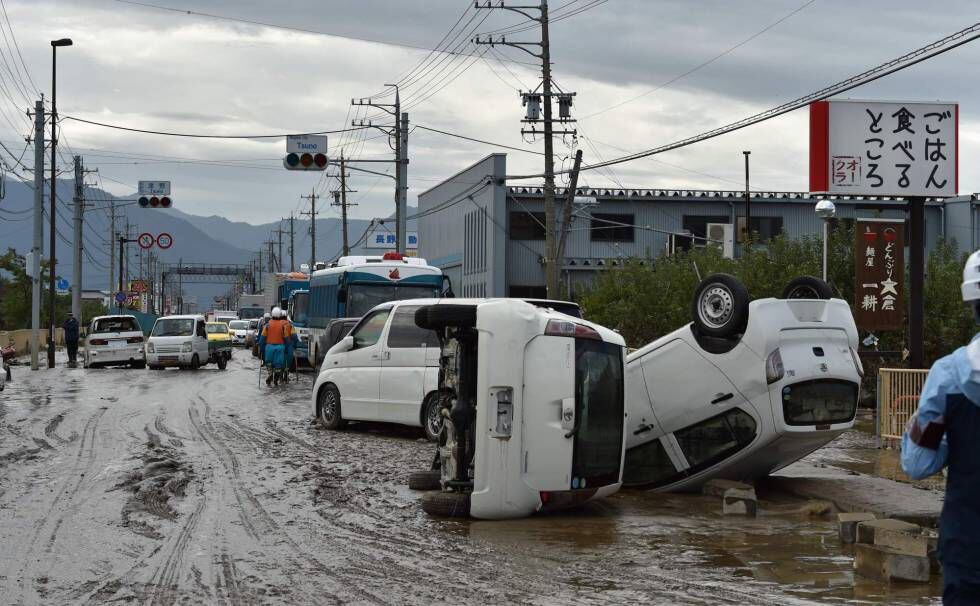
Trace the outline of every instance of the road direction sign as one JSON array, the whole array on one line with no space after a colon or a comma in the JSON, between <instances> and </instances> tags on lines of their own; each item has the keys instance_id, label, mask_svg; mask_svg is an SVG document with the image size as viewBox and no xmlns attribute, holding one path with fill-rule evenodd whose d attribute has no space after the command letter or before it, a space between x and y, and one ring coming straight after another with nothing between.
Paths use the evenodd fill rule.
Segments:
<instances>
[{"instance_id":1,"label":"road direction sign","mask_svg":"<svg viewBox=\"0 0 980 606\"><path fill-rule=\"evenodd\" d=\"M120 291L115 294L114 298L117 303L120 304L124 303L127 299L127 294L124 292Z\"/></svg>"},{"instance_id":2,"label":"road direction sign","mask_svg":"<svg viewBox=\"0 0 980 606\"><path fill-rule=\"evenodd\" d=\"M173 242L173 238L170 234L166 232L162 232L157 236L156 241L157 245L162 249L168 249L172 246Z\"/></svg>"},{"instance_id":3,"label":"road direction sign","mask_svg":"<svg viewBox=\"0 0 980 606\"><path fill-rule=\"evenodd\" d=\"M153 235L147 232L139 234L138 240L139 246L144 249L148 249L152 247L155 242L155 239Z\"/></svg>"},{"instance_id":4,"label":"road direction sign","mask_svg":"<svg viewBox=\"0 0 980 606\"><path fill-rule=\"evenodd\" d=\"M142 180L138 182L138 194L141 196L171 196L171 185L170 181L144 181Z\"/></svg>"},{"instance_id":5,"label":"road direction sign","mask_svg":"<svg viewBox=\"0 0 980 606\"><path fill-rule=\"evenodd\" d=\"M286 139L286 155L283 161L284 167L290 170L313 170L320 171L325 170L328 163L327 150L327 135L289 135Z\"/></svg>"},{"instance_id":6,"label":"road direction sign","mask_svg":"<svg viewBox=\"0 0 980 606\"><path fill-rule=\"evenodd\" d=\"M59 295L64 295L69 293L70 285L69 281L64 278L59 278L56 282L56 293Z\"/></svg>"}]
</instances>

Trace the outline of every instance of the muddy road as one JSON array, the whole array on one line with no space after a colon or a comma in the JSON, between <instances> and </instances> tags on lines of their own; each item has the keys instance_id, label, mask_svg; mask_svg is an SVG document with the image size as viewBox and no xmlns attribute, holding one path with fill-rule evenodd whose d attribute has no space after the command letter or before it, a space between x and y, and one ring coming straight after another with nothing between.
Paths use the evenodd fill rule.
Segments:
<instances>
[{"instance_id":1,"label":"muddy road","mask_svg":"<svg viewBox=\"0 0 980 606\"><path fill-rule=\"evenodd\" d=\"M813 517L804 503L774 503L757 519L722 518L717 498L626 493L571 513L507 522L464 522L433 519L424 514L405 485L409 472L424 468L434 451L414 430L381 425L357 424L342 432L324 432L311 423L309 373L280 389L259 388L256 360L238 350L227 371L86 370L60 368L32 373L20 365L0 402L0 604L131 603L351 603L406 604L453 603L696 603L770 604L859 601L924 604L940 592L936 586L888 587L856 578L830 518Z\"/></svg>"}]
</instances>

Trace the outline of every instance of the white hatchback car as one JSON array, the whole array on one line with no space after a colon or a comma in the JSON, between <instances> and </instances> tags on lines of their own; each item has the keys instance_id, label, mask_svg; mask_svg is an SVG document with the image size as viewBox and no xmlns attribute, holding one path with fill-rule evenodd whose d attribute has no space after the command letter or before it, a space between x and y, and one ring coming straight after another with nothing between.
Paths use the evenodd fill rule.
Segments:
<instances>
[{"instance_id":1,"label":"white hatchback car","mask_svg":"<svg viewBox=\"0 0 980 606\"><path fill-rule=\"evenodd\" d=\"M90 324L85 342L83 364L84 368L94 368L103 366L128 365L134 368L144 368L146 363L144 349L144 336L140 324L133 315L110 315L95 317Z\"/></svg>"},{"instance_id":2,"label":"white hatchback car","mask_svg":"<svg viewBox=\"0 0 980 606\"><path fill-rule=\"evenodd\" d=\"M231 320L228 324L232 346L245 346L249 330L249 320Z\"/></svg>"}]
</instances>

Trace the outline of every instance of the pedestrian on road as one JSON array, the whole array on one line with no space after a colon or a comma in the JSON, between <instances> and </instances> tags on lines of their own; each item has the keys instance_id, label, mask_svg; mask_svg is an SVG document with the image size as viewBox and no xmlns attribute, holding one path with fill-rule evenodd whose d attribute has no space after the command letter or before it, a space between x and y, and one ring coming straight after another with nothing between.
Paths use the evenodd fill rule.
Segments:
<instances>
[{"instance_id":1,"label":"pedestrian on road","mask_svg":"<svg viewBox=\"0 0 980 606\"><path fill-rule=\"evenodd\" d=\"M276 307L273 311L271 320L263 328L260 338L260 348L264 350L264 361L270 371L266 380L267 385L278 384L279 378L278 372L286 368L286 355L287 345L293 339L292 328L280 308Z\"/></svg>"},{"instance_id":2,"label":"pedestrian on road","mask_svg":"<svg viewBox=\"0 0 980 606\"><path fill-rule=\"evenodd\" d=\"M80 329L78 320L74 316L72 312L68 312L68 317L63 324L64 336L69 358L68 363L69 367L75 367L76 365Z\"/></svg>"},{"instance_id":3,"label":"pedestrian on road","mask_svg":"<svg viewBox=\"0 0 980 606\"><path fill-rule=\"evenodd\" d=\"M945 499L940 521L939 556L943 569L943 602L947 605L980 605L980 438L980 333L967 345L936 361L929 372L921 394L918 409L909 422L902 440L902 467L912 479L925 478L948 467ZM962 297L972 308L975 321L980 325L980 251L976 251L969 258L963 272Z\"/></svg>"}]
</instances>

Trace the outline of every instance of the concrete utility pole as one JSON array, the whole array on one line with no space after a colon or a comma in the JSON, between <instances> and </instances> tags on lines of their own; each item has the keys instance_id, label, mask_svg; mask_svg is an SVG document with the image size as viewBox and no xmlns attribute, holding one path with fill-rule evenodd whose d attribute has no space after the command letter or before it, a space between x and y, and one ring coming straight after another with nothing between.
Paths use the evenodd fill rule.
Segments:
<instances>
[{"instance_id":1,"label":"concrete utility pole","mask_svg":"<svg viewBox=\"0 0 980 606\"><path fill-rule=\"evenodd\" d=\"M81 156L75 155L74 160L75 194L73 199L74 207L74 248L73 271L73 283L71 287L71 306L72 312L80 324L82 320L81 311L82 271L84 199L83 194L83 173Z\"/></svg>"},{"instance_id":2,"label":"concrete utility pole","mask_svg":"<svg viewBox=\"0 0 980 606\"><path fill-rule=\"evenodd\" d=\"M925 368L924 351L924 323L925 307L924 303L925 243L925 217L924 213L925 197L910 197L907 202L909 211L909 274L910 278L909 289L910 298L908 319L909 323L909 337L910 367L916 369Z\"/></svg>"},{"instance_id":3,"label":"concrete utility pole","mask_svg":"<svg viewBox=\"0 0 980 606\"><path fill-rule=\"evenodd\" d=\"M516 42L507 40L503 37L482 39L478 37L473 40L476 45L504 45L520 49L541 61L542 77L542 94L536 90L522 94L529 111L524 122L533 125L529 130L522 129L522 134L539 134L533 127L539 120L536 105L543 102L543 115L545 167L544 205L545 213L545 273L547 294L548 298L559 298L560 270L557 257L556 217L553 136L557 134L574 134L573 130L554 131L552 106L553 88L551 72L548 5L546 0L542 0L538 6L508 6L501 2L493 4L489 0L484 4L475 3L475 8L511 10L532 21L537 21L541 28L541 42ZM559 92L558 97L561 110L559 120L563 123L571 122L570 113L572 94ZM540 52L531 51L528 47L538 47ZM539 17L533 16L530 11L539 11Z\"/></svg>"},{"instance_id":4,"label":"concrete utility pole","mask_svg":"<svg viewBox=\"0 0 980 606\"><path fill-rule=\"evenodd\" d=\"M114 203L110 198L109 203L109 235L108 242L110 257L110 262L108 268L108 275L107 290L111 300L113 296L113 288L115 265L115 241L116 237L115 228L115 222L116 216Z\"/></svg>"},{"instance_id":5,"label":"concrete utility pole","mask_svg":"<svg viewBox=\"0 0 980 606\"><path fill-rule=\"evenodd\" d=\"M560 232L558 238L558 244L556 258L556 264L560 271L564 264L564 254L566 242L570 227L581 163L583 154L581 149L576 151L573 168L570 174L570 180L562 215L562 220ZM568 284L566 290L565 295L570 297L570 284Z\"/></svg>"},{"instance_id":6,"label":"concrete utility pole","mask_svg":"<svg viewBox=\"0 0 980 606\"><path fill-rule=\"evenodd\" d=\"M311 220L310 230L311 238L311 253L309 269L311 274L314 270L315 266L316 250L316 199L319 198L314 189L309 196L301 196L301 198L310 200L310 212L300 212L304 215L310 216Z\"/></svg>"},{"instance_id":7,"label":"concrete utility pole","mask_svg":"<svg viewBox=\"0 0 980 606\"><path fill-rule=\"evenodd\" d=\"M743 151L745 167L745 245L748 246L751 241L751 233L752 233L750 220L751 216L750 180L749 161L750 151Z\"/></svg>"},{"instance_id":8,"label":"concrete utility pole","mask_svg":"<svg viewBox=\"0 0 980 606\"><path fill-rule=\"evenodd\" d=\"M346 199L346 193L354 193L355 190L348 190L346 183L347 176L344 156L341 153L340 164L340 182L341 186L340 190L333 191L334 199L333 206L338 206L341 208L342 228L342 240L343 244L342 251L342 256L348 256L350 253L349 243L348 214L347 215L348 206L357 205L352 203L349 204Z\"/></svg>"},{"instance_id":9,"label":"concrete utility pole","mask_svg":"<svg viewBox=\"0 0 980 606\"><path fill-rule=\"evenodd\" d=\"M32 301L31 366L32 370L39 370L39 339L41 296L41 258L43 246L43 179L45 139L44 134L44 111L43 98L35 104L35 121L34 144L35 151L34 166L34 193L33 240L31 264L32 282Z\"/></svg>"},{"instance_id":10,"label":"concrete utility pole","mask_svg":"<svg viewBox=\"0 0 980 606\"><path fill-rule=\"evenodd\" d=\"M289 219L289 231L290 235L289 242L290 264L290 271L295 273L295 261L294 238L295 234L294 229L294 217L291 212Z\"/></svg>"}]
</instances>

